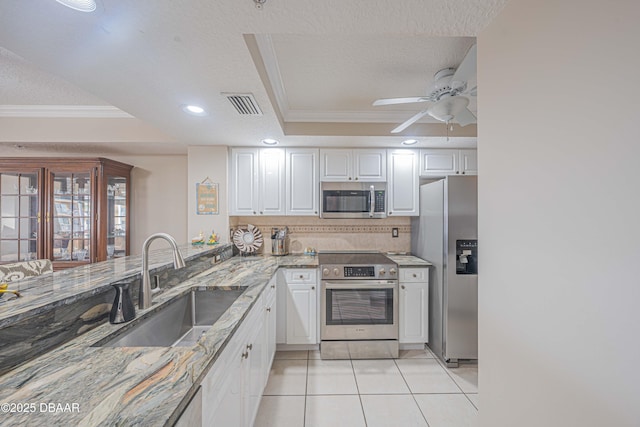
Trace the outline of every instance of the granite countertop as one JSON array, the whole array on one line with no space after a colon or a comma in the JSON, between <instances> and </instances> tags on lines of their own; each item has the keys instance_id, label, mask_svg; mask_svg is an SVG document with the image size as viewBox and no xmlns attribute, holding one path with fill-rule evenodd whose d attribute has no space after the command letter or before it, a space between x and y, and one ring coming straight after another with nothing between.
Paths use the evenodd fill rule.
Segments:
<instances>
[{"instance_id":1,"label":"granite countertop","mask_svg":"<svg viewBox=\"0 0 640 427\"><path fill-rule=\"evenodd\" d=\"M397 264L399 268L406 267L428 267L433 265L430 262L409 254L386 254L387 257Z\"/></svg>"},{"instance_id":2,"label":"granite countertop","mask_svg":"<svg viewBox=\"0 0 640 427\"><path fill-rule=\"evenodd\" d=\"M91 346L130 324L113 325L106 323L14 369L0 378L0 403L19 404L34 404L35 412L5 412L0 419L1 425L131 425L160 426L174 423L221 352L275 272L280 267L317 268L317 257L298 255L280 257L266 256L242 257L236 256L213 266L181 284L155 296L152 307L146 310L137 310L137 318L156 310L165 302L188 292L194 287L245 288L243 293L193 348L140 347L118 348ZM50 293L61 292L71 299L73 288L81 292L104 282L114 283L113 276L106 280L105 275L125 275L140 268L137 256L92 265L82 280L82 271L70 274L77 285L56 289L54 280L52 289L33 299L35 306L41 306L47 300L52 301ZM186 258L191 250L201 252L196 248L180 248ZM60 405L58 413L47 410L52 404ZM29 310L26 304L21 310ZM163 260L162 254L156 260Z\"/></svg>"}]
</instances>

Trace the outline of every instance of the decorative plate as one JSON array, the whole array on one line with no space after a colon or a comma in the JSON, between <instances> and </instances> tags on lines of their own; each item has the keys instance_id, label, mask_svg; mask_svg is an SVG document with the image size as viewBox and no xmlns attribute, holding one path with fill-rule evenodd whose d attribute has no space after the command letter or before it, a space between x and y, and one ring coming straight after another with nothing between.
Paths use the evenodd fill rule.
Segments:
<instances>
[{"instance_id":1,"label":"decorative plate","mask_svg":"<svg viewBox=\"0 0 640 427\"><path fill-rule=\"evenodd\" d=\"M263 237L259 229L252 224L248 224L246 230L240 228L234 232L233 237L233 243L241 252L250 253L256 252L263 244Z\"/></svg>"}]
</instances>

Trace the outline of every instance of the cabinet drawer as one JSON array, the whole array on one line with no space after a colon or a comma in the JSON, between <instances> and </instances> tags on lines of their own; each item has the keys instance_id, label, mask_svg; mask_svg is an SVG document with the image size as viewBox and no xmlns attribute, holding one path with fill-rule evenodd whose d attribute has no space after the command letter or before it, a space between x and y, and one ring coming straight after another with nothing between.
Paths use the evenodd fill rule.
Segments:
<instances>
[{"instance_id":1,"label":"cabinet drawer","mask_svg":"<svg viewBox=\"0 0 640 427\"><path fill-rule=\"evenodd\" d=\"M400 271L400 279L399 277L400 282L428 282L428 268L401 268Z\"/></svg>"},{"instance_id":2,"label":"cabinet drawer","mask_svg":"<svg viewBox=\"0 0 640 427\"><path fill-rule=\"evenodd\" d=\"M287 284L316 284L316 269L287 269L285 273L285 277Z\"/></svg>"}]
</instances>

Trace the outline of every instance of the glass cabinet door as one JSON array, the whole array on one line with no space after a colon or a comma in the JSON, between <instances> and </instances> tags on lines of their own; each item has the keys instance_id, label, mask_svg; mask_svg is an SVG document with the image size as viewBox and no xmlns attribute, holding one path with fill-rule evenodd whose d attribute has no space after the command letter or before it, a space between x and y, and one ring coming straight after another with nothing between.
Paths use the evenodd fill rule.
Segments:
<instances>
[{"instance_id":1,"label":"glass cabinet door","mask_svg":"<svg viewBox=\"0 0 640 427\"><path fill-rule=\"evenodd\" d=\"M51 172L52 190L52 200L50 218L52 230L52 243L51 248L53 261L62 261L89 262L92 256L91 237L92 237L93 187L91 170L84 172Z\"/></svg>"},{"instance_id":2,"label":"glass cabinet door","mask_svg":"<svg viewBox=\"0 0 640 427\"><path fill-rule=\"evenodd\" d=\"M107 259L127 256L127 235L128 231L127 222L127 178L122 176L114 176L106 175L107 189L107 232L106 251Z\"/></svg>"},{"instance_id":3,"label":"glass cabinet door","mask_svg":"<svg viewBox=\"0 0 640 427\"><path fill-rule=\"evenodd\" d=\"M41 234L40 221L39 176L38 172L25 173L11 172L0 172L0 211L1 215L0 234L0 263L15 262L36 259L42 256L39 250L38 240Z\"/></svg>"}]
</instances>

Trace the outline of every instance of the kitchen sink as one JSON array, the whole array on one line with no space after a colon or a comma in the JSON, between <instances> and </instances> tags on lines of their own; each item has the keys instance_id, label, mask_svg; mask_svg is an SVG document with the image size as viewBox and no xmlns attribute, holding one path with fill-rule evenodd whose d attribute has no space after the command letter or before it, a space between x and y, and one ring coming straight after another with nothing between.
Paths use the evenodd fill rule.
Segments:
<instances>
[{"instance_id":1,"label":"kitchen sink","mask_svg":"<svg viewBox=\"0 0 640 427\"><path fill-rule=\"evenodd\" d=\"M222 315L244 291L244 289L214 289L210 290L194 290L171 301L158 311L141 320L132 327L112 338L99 342L94 346L105 347L190 347L195 345L198 340Z\"/></svg>"}]
</instances>

